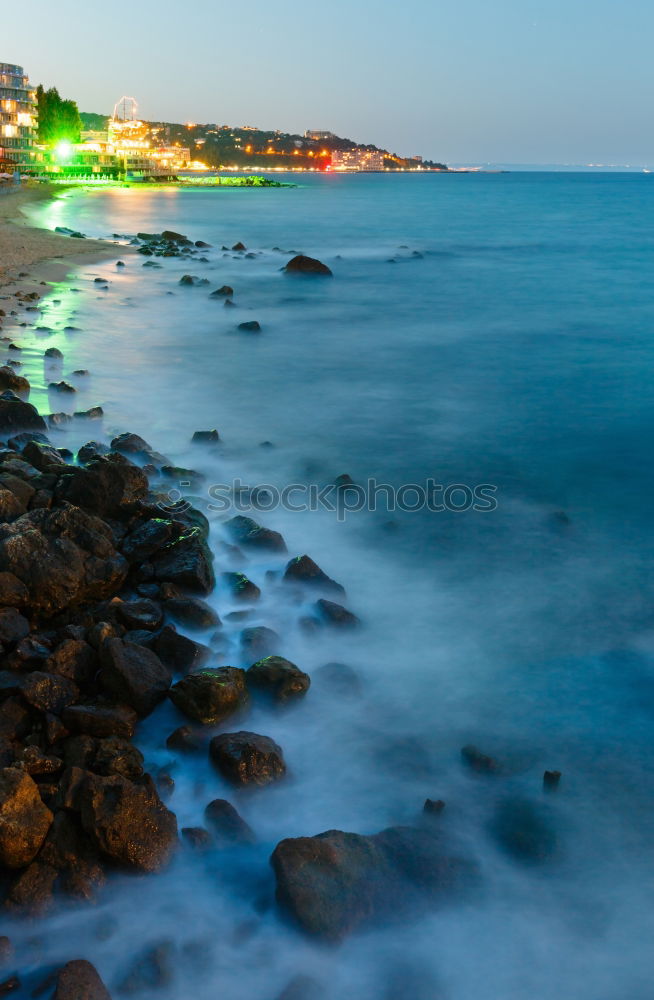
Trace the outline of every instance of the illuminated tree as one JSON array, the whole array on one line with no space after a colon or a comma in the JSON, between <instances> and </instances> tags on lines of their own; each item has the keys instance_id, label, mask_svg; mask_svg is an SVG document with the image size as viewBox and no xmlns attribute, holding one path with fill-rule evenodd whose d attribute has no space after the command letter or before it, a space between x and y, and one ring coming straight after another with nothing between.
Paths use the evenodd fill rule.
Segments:
<instances>
[{"instance_id":1,"label":"illuminated tree","mask_svg":"<svg viewBox=\"0 0 654 1000\"><path fill-rule=\"evenodd\" d=\"M45 89L40 84L37 90L38 114L38 138L40 142L50 145L55 144L63 140L73 143L79 142L82 125L77 104L72 100L65 100L61 98L56 88Z\"/></svg>"}]
</instances>

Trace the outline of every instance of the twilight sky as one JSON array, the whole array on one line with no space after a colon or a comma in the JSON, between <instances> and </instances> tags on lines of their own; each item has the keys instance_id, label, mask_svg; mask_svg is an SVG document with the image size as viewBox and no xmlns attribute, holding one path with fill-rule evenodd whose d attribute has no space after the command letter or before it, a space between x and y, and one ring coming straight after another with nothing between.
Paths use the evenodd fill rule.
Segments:
<instances>
[{"instance_id":1,"label":"twilight sky","mask_svg":"<svg viewBox=\"0 0 654 1000\"><path fill-rule=\"evenodd\" d=\"M108 113L122 93L136 97L143 118L249 125L295 132L321 127L362 142L373 142L404 155L420 154L449 162L611 163L650 164L654 162L654 131L652 127L654 4L649 0L458 0L333 0L320 4L290 0L190 0L161 0L107 4L94 0L27 0L3 3L0 60L24 65L33 82L57 86L64 97L76 98L81 110Z\"/></svg>"}]
</instances>

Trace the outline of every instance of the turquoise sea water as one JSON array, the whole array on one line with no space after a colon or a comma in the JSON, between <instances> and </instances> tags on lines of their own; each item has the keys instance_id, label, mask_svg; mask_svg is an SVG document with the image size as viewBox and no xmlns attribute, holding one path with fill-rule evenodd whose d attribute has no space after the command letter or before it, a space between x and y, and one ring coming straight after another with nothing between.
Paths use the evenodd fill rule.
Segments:
<instances>
[{"instance_id":1,"label":"turquoise sea water","mask_svg":"<svg viewBox=\"0 0 654 1000\"><path fill-rule=\"evenodd\" d=\"M54 920L48 947L54 956L67 935L84 927L86 953L115 984L136 947L174 939L178 972L159 996L274 1000L294 972L309 972L324 984L328 1000L349 996L372 1000L576 998L619 1000L651 996L654 656L652 554L654 299L650 275L654 253L654 181L645 174L528 174L307 176L298 188L179 192L125 189L64 197L44 211L43 224L71 226L95 237L173 229L213 244L206 263L163 260L161 269L144 268L140 255L85 268L53 293L40 321L56 331L46 341L65 350L64 371L89 368L73 407L103 403L106 433L132 429L179 463L202 469L210 483L327 483L346 472L358 483L493 485L498 508L490 512L352 512L342 523L330 512L294 513L278 509L257 517L285 534L291 555L307 551L348 590L348 603L366 622L356 638L311 639L298 628L299 610L264 586L269 563L252 560L246 570L265 590L253 624L270 625L284 636L284 654L311 672L328 660L345 660L360 673L363 698L345 703L316 684L298 711L274 718L259 710L247 727L277 738L286 753L292 780L236 802L260 837L260 846L244 856L180 856L170 873L141 883L136 907L131 883L115 885L100 908L117 923L106 941L79 912ZM446 799L445 828L481 867L479 894L414 922L355 937L334 954L312 946L283 923L272 906L267 856L278 839L336 828L365 832L413 820L426 797ZM544 809L560 849L545 865L525 866L505 854L492 835L494 811L507 795L525 796ZM180 763L172 805L183 825L200 825L206 801L226 792L208 768ZM161 708L145 724L140 742L151 765L168 763L164 737L178 723L172 708ZM508 777L487 782L464 771L458 750L469 741L507 762ZM292 250L317 256L333 268L333 280L292 279L279 271ZM189 448L192 431L217 426L224 443L216 456ZM35 334L24 355L35 384L50 381L41 366L42 335ZM540 787L545 767L564 772L558 795L543 798ZM234 286L235 310L207 296L222 283ZM211 285L184 289L178 280L186 271L209 279ZM261 321L261 335L243 335L235 326L249 318ZM255 258L219 251L242 239ZM222 617L231 607L220 587L212 598ZM220 517L214 517L217 563L222 564ZM238 628L232 627L228 660L238 656ZM108 291L97 288L95 276L109 277ZM65 443L83 443L76 428Z\"/></svg>"}]
</instances>

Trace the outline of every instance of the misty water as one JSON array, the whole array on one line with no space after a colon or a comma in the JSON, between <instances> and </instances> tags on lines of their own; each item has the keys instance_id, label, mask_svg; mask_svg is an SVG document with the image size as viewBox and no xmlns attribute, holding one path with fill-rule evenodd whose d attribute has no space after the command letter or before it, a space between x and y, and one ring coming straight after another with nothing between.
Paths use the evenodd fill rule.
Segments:
<instances>
[{"instance_id":1,"label":"misty water","mask_svg":"<svg viewBox=\"0 0 654 1000\"><path fill-rule=\"evenodd\" d=\"M495 511L361 511L339 520L331 511L253 513L262 523L283 532L291 555L308 553L347 590L347 604L365 623L360 632L307 634L298 624L307 611L265 574L284 566L284 557L252 556L241 567L263 590L248 625L267 625L282 635L282 653L315 678L306 700L282 714L255 706L244 725L227 722L218 731L245 728L271 736L283 747L290 775L274 787L234 793L203 758L178 757L164 747L167 735L185 720L167 703L140 725L138 741L150 770L171 766L176 788L168 803L182 826L200 826L209 800L228 797L257 833L256 846L203 853L181 847L167 872L149 877L115 876L92 908L73 908L10 932L34 967L74 957L90 958L113 990L146 948L171 941L172 979L155 994L166 1000L275 1000L295 974L308 973L324 986L326 1000L524 1000L624 1000L651 997L654 680L652 545L654 310L650 274L654 248L653 180L645 175L505 174L310 176L296 188L189 191L123 189L65 196L41 212L42 224L70 226L94 237L173 229L213 245L206 263L164 260L156 270L137 255L82 268L48 295L38 322L56 333L25 335L23 358L35 401L49 411L63 406L45 397L44 344L64 350L63 376L87 368L71 410L102 403L104 430L72 427L56 439L72 450L89 438L133 430L175 461L206 474L201 503L210 484L321 484L347 473L356 483L493 485ZM365 833L418 820L426 797L447 802L439 822L459 853L477 863L480 877L473 891L399 923L359 932L335 949L304 938L276 908L269 856L280 839L336 829ZM528 865L503 849L493 824L498 805L515 795L541 808L558 844L546 862ZM212 663L243 666L234 604L220 585L209 599L225 622L223 650ZM334 270L333 280L291 278L280 272L290 250L316 255ZM320 680L320 666L333 660L348 663L361 680L361 695L346 697ZM465 767L459 750L471 742L504 763L503 776L481 777ZM210 512L217 570L234 568L222 546L224 513ZM188 445L194 430L218 427L223 442L216 452ZM563 772L556 795L541 791L545 768ZM234 310L208 295L223 283L234 287ZM178 279L188 271L210 281L209 286L182 288ZM243 334L236 325L254 318L262 324L260 335ZM241 239L256 256L221 252Z\"/></svg>"}]
</instances>

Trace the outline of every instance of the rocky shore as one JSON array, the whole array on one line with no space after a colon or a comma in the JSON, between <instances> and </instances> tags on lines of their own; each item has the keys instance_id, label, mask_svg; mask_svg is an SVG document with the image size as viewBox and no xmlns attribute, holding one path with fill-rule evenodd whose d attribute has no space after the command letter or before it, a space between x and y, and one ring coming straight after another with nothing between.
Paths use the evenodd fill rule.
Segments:
<instances>
[{"instance_id":1,"label":"rocky shore","mask_svg":"<svg viewBox=\"0 0 654 1000\"><path fill-rule=\"evenodd\" d=\"M270 555L269 584L312 603L301 624L307 632L365 627L346 604L345 591L306 554L293 554L280 534L246 516L233 516L223 524L232 542L223 566L212 554L209 522L201 510L184 504L172 511L168 491L171 479L199 479L194 470L180 469L149 442L127 430L106 440L100 405L72 414L39 412L30 401L30 386L12 352L20 312L38 301L39 291L17 290L0 303L0 339L7 359L0 369L0 872L5 910L16 920L36 920L63 907L89 905L118 873L129 871L155 877L182 847L204 850L251 842L255 834L228 799L207 802L204 827L181 827L166 802L174 779L165 769L149 772L136 742L140 723L169 701L180 714L178 728L161 733L161 741L174 755L204 757L234 789L285 781L292 765L273 738L244 728L253 704L272 714L307 696L312 682L307 672L281 655L284 640L267 626L243 627L241 634L242 666L226 664L220 654L221 615L206 600L218 578L245 608L258 601L261 589L232 565L242 551ZM356 930L443 904L476 885L475 862L447 837L439 820L444 803L428 800L411 825L396 826L367 836L338 830L280 841L271 855L279 917L317 940L335 943ZM508 804L497 834L516 855L537 862L556 852L556 841L538 807ZM104 1000L111 994L86 955L70 954L57 967L44 969L37 987L57 1000ZM180 234L139 234L139 250L147 258L180 254ZM0 994L21 989L21 955L3 938L5 977ZM478 774L493 775L501 766L481 751L466 747L462 765ZM57 430L70 423L88 429L88 441L73 454L57 441ZM345 664L328 664L323 669L337 690L356 688L359 680ZM277 1000L318 997L316 984L299 978ZM286 268L312 275L332 274L320 261L298 256ZM218 431L201 429L193 436L198 448L216 447ZM204 247L187 241L189 255L202 254Z\"/></svg>"}]
</instances>

